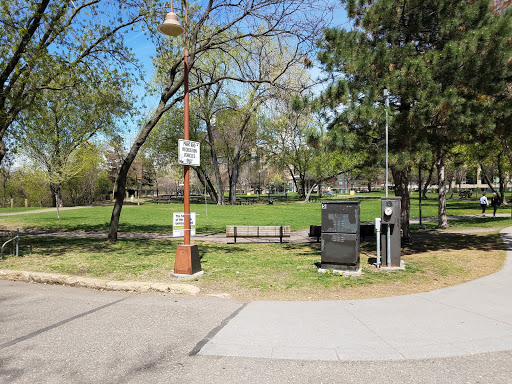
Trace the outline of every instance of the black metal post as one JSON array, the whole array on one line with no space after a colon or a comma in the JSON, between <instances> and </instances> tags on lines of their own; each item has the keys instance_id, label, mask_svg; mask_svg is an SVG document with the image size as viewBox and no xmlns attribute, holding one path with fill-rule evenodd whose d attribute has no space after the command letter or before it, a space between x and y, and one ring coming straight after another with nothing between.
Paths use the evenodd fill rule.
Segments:
<instances>
[{"instance_id":1,"label":"black metal post","mask_svg":"<svg viewBox=\"0 0 512 384\"><path fill-rule=\"evenodd\" d=\"M421 163L419 166L419 177L418 175L419 192L419 229L423 229L424 227L424 225L422 223L422 187L421 168Z\"/></svg>"}]
</instances>

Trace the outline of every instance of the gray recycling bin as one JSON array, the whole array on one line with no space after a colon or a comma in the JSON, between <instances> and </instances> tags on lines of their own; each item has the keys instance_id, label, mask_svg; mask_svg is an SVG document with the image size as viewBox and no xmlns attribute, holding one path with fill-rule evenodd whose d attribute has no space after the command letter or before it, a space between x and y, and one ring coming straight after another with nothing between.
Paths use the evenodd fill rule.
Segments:
<instances>
[{"instance_id":1,"label":"gray recycling bin","mask_svg":"<svg viewBox=\"0 0 512 384\"><path fill-rule=\"evenodd\" d=\"M348 201L322 201L321 205L322 211L321 256L321 268L354 271L359 270L360 258L360 202Z\"/></svg>"}]
</instances>

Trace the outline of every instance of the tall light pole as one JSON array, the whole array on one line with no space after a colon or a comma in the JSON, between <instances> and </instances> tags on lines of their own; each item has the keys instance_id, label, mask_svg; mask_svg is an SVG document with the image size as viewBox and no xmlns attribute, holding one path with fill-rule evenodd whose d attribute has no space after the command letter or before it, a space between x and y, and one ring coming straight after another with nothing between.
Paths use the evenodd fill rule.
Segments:
<instances>
[{"instance_id":1,"label":"tall light pole","mask_svg":"<svg viewBox=\"0 0 512 384\"><path fill-rule=\"evenodd\" d=\"M388 89L384 89L385 102L386 122L386 130L385 134L386 146L386 157L385 161L386 169L385 171L386 175L386 187L385 196L388 197L389 181L389 163L388 159L389 151L388 149L389 145L388 122L389 97ZM387 266L391 268L391 225L387 224L386 242L386 246Z\"/></svg>"},{"instance_id":2,"label":"tall light pole","mask_svg":"<svg viewBox=\"0 0 512 384\"><path fill-rule=\"evenodd\" d=\"M386 146L385 170L386 183L385 184L385 196L388 197L389 180L388 161L388 150L389 144L388 129L388 117L389 101L389 97L388 90L384 89L385 102L386 122L385 136Z\"/></svg>"},{"instance_id":3,"label":"tall light pole","mask_svg":"<svg viewBox=\"0 0 512 384\"><path fill-rule=\"evenodd\" d=\"M190 220L190 192L189 165L184 165L184 243L177 246L176 256L174 266L174 273L177 274L191 275L201 271L199 256L197 245L190 244L191 233ZM183 1L185 16L185 27L181 26L173 9L173 0L170 1L171 10L166 16L165 22L158 27L158 31L168 36L175 37L185 33L184 62L184 140L189 140L189 62L188 39L188 25L187 4L186 0Z\"/></svg>"}]
</instances>

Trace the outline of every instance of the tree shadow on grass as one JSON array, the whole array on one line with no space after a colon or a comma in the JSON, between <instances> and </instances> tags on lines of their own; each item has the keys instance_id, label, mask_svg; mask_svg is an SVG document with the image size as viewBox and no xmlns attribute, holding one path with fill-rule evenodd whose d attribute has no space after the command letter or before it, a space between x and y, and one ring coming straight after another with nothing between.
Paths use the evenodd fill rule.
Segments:
<instances>
[{"instance_id":1,"label":"tree shadow on grass","mask_svg":"<svg viewBox=\"0 0 512 384\"><path fill-rule=\"evenodd\" d=\"M238 253L242 255L248 251L246 249L235 245L203 243L198 246L199 257L202 264L207 264L209 260L209 256L216 253L216 254L220 253L223 255L228 257L234 254Z\"/></svg>"},{"instance_id":2,"label":"tree shadow on grass","mask_svg":"<svg viewBox=\"0 0 512 384\"><path fill-rule=\"evenodd\" d=\"M136 251L138 257L152 256L157 252L169 252L169 240L121 239L114 243L109 243L103 238L64 237L46 236L27 236L22 238L23 243L32 245L33 253L41 254L47 257L61 256L65 252L71 251L83 253L97 253L101 258L101 255L112 254L127 251ZM146 241L148 246L143 246Z\"/></svg>"},{"instance_id":3,"label":"tree shadow on grass","mask_svg":"<svg viewBox=\"0 0 512 384\"><path fill-rule=\"evenodd\" d=\"M502 240L499 234L488 234L484 235L468 234L437 232L436 231L413 235L413 244L406 246L403 250L403 255L412 255L416 253L421 253L430 251L449 250L468 250L489 251L504 250L505 248Z\"/></svg>"},{"instance_id":4,"label":"tree shadow on grass","mask_svg":"<svg viewBox=\"0 0 512 384\"><path fill-rule=\"evenodd\" d=\"M61 225L43 225L35 223L25 223L23 226L24 229L29 230L44 230L55 231L72 232L76 231L95 232L101 232L106 233L108 230L108 223L96 224L75 224L77 225L69 224L64 224L64 220Z\"/></svg>"},{"instance_id":5,"label":"tree shadow on grass","mask_svg":"<svg viewBox=\"0 0 512 384\"><path fill-rule=\"evenodd\" d=\"M170 224L151 224L145 225L126 223L120 223L119 228L119 232L144 233L172 233L174 227ZM196 234L212 234L225 233L225 226L220 227L208 224L204 225L202 224L196 228ZM108 231L108 223L105 228L105 231Z\"/></svg>"},{"instance_id":6,"label":"tree shadow on grass","mask_svg":"<svg viewBox=\"0 0 512 384\"><path fill-rule=\"evenodd\" d=\"M221 244L203 243L198 246L200 258L209 253L217 252L221 252L225 254L242 253L247 252L247 249L233 244Z\"/></svg>"},{"instance_id":7,"label":"tree shadow on grass","mask_svg":"<svg viewBox=\"0 0 512 384\"><path fill-rule=\"evenodd\" d=\"M293 253L297 256L307 256L318 255L320 258L321 252L321 243L316 243L294 244L288 243L282 245L282 248L289 251L296 251ZM299 250L300 252L296 252Z\"/></svg>"},{"instance_id":8,"label":"tree shadow on grass","mask_svg":"<svg viewBox=\"0 0 512 384\"><path fill-rule=\"evenodd\" d=\"M450 226L462 226L460 227L469 226L473 226L475 227L484 226L488 227L490 223L491 224L496 226L500 226L505 225L508 223L512 223L510 217L497 217L488 216L484 217L472 217L466 218L459 220L450 220L449 222Z\"/></svg>"},{"instance_id":9,"label":"tree shadow on grass","mask_svg":"<svg viewBox=\"0 0 512 384\"><path fill-rule=\"evenodd\" d=\"M72 232L108 233L109 223L106 222L101 224L68 224L62 223L62 225L42 225L32 224L24 225L24 229L30 230ZM172 233L172 225L168 224L143 224L121 223L120 222L118 232L121 233L161 233L168 234ZM211 225L202 225L201 228L197 228L196 232L199 234L211 234L224 233L227 228Z\"/></svg>"},{"instance_id":10,"label":"tree shadow on grass","mask_svg":"<svg viewBox=\"0 0 512 384\"><path fill-rule=\"evenodd\" d=\"M29 224L24 226L25 229L30 230L43 230L69 232L81 232L108 233L110 223L106 222L99 224L67 224L62 221L62 225L45 225ZM172 233L173 227L171 224L138 224L126 223L120 222L118 230L119 233L157 233L168 234ZM195 231L199 234L211 234L224 233L226 228L210 225L203 225Z\"/></svg>"},{"instance_id":11,"label":"tree shadow on grass","mask_svg":"<svg viewBox=\"0 0 512 384\"><path fill-rule=\"evenodd\" d=\"M477 210L477 212L480 208L479 201L475 200L476 201L471 201L463 200L465 201L455 200L447 200L447 210L451 211L462 210Z\"/></svg>"}]
</instances>

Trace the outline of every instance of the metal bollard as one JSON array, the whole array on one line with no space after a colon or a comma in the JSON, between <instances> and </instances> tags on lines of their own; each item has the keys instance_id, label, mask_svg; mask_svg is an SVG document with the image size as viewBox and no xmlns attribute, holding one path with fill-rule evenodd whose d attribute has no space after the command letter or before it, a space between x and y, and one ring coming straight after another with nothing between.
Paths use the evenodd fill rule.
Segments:
<instances>
[{"instance_id":1,"label":"metal bollard","mask_svg":"<svg viewBox=\"0 0 512 384\"><path fill-rule=\"evenodd\" d=\"M376 264L377 268L380 268L381 266L381 246L380 242L381 230L381 218L376 218L375 220L375 224L377 240L377 257Z\"/></svg>"}]
</instances>

